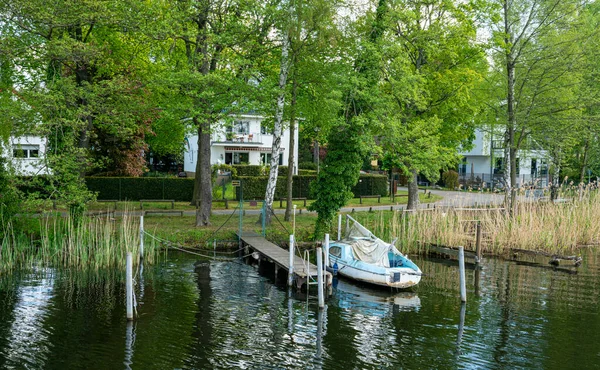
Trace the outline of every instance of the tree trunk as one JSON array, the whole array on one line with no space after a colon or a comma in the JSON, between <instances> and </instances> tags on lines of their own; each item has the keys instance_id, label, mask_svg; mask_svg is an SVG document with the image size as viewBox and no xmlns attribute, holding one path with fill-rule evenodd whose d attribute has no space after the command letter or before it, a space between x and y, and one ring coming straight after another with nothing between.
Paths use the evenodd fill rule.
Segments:
<instances>
[{"instance_id":1,"label":"tree trunk","mask_svg":"<svg viewBox=\"0 0 600 370\"><path fill-rule=\"evenodd\" d=\"M292 203L293 195L293 178L295 163L294 149L296 144L295 141L296 109L297 90L298 86L296 78L294 76L292 83L292 93L290 105L290 129L289 148L287 180L287 195L286 210L284 218L285 221L290 221L293 207Z\"/></svg>"},{"instance_id":2,"label":"tree trunk","mask_svg":"<svg viewBox=\"0 0 600 370\"><path fill-rule=\"evenodd\" d=\"M516 204L516 198L513 190L516 186L516 154L514 138L516 124L515 105L515 60L512 30L509 18L509 7L508 0L505 0L503 4L504 18L505 43L507 48L506 53L507 91L507 129L505 133L505 143L504 154L505 168L504 172L505 190L505 207L513 214Z\"/></svg>"},{"instance_id":3,"label":"tree trunk","mask_svg":"<svg viewBox=\"0 0 600 370\"><path fill-rule=\"evenodd\" d=\"M283 36L283 40L279 80L279 90L275 115L273 139L271 154L272 154L270 166L269 177L265 194L266 211L265 220L266 226L271 224L272 207L276 188L277 181L279 158L281 151L281 140L283 124L283 114L285 102L285 93L288 73L290 68L289 52L290 46L289 34L287 28ZM290 10L293 8L290 2Z\"/></svg>"},{"instance_id":4,"label":"tree trunk","mask_svg":"<svg viewBox=\"0 0 600 370\"><path fill-rule=\"evenodd\" d=\"M192 203L196 205L199 201L199 205L196 210L196 227L205 226L209 226L212 203L212 174L210 162L210 122L199 123L196 117L194 121L198 129L198 149L196 170Z\"/></svg>"},{"instance_id":5,"label":"tree trunk","mask_svg":"<svg viewBox=\"0 0 600 370\"><path fill-rule=\"evenodd\" d=\"M418 174L417 174L416 170L412 170L412 179L408 183L408 200L407 209L412 210L418 208L419 204Z\"/></svg>"}]
</instances>

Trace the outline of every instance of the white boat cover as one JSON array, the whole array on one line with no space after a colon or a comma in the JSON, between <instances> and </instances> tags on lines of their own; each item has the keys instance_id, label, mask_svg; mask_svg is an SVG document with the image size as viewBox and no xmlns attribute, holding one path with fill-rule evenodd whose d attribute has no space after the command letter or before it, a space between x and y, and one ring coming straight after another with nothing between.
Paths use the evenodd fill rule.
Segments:
<instances>
[{"instance_id":1,"label":"white boat cover","mask_svg":"<svg viewBox=\"0 0 600 370\"><path fill-rule=\"evenodd\" d=\"M378 238L367 229L355 220L349 217L353 222L346 232L346 236L343 242L351 246L353 250L355 258L366 263L389 268L390 266L388 252L392 251L397 254L401 255L401 253L391 244L385 242Z\"/></svg>"}]
</instances>

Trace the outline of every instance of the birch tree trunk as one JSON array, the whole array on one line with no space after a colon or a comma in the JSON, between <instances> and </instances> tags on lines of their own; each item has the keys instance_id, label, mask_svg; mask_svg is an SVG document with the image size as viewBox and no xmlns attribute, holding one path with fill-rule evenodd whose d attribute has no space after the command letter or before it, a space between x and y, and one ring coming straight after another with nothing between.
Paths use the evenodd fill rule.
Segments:
<instances>
[{"instance_id":1,"label":"birch tree trunk","mask_svg":"<svg viewBox=\"0 0 600 370\"><path fill-rule=\"evenodd\" d=\"M295 163L294 149L296 145L295 141L296 123L296 108L297 90L298 86L296 78L293 78L292 85L292 93L290 105L290 128L289 149L287 179L287 195L286 210L284 218L285 221L290 221L293 208L292 202L293 198L293 178Z\"/></svg>"},{"instance_id":2,"label":"birch tree trunk","mask_svg":"<svg viewBox=\"0 0 600 370\"><path fill-rule=\"evenodd\" d=\"M513 43L514 39L513 32L509 18L509 12L510 12L508 0L503 1L504 21L504 40L507 48L506 52L507 101L507 116L508 120L505 135L504 162L505 164L504 174L505 190L505 208L509 209L512 215L516 205L516 198L513 190L516 186L516 154L514 138L514 134L516 125L515 104L515 51Z\"/></svg>"},{"instance_id":3,"label":"birch tree trunk","mask_svg":"<svg viewBox=\"0 0 600 370\"><path fill-rule=\"evenodd\" d=\"M279 162L279 158L281 151L281 139L283 128L283 114L285 102L285 91L287 82L287 78L290 67L289 52L290 47L289 34L288 30L286 29L283 36L283 40L279 78L279 90L275 115L272 150L271 151L271 159L269 177L265 194L266 211L265 222L268 226L271 223L272 207L276 188Z\"/></svg>"}]
</instances>

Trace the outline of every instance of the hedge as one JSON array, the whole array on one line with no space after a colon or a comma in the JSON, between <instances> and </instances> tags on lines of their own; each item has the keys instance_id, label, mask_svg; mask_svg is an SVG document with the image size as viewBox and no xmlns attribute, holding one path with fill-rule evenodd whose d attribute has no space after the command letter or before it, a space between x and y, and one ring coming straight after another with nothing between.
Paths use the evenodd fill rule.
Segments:
<instances>
[{"instance_id":1,"label":"hedge","mask_svg":"<svg viewBox=\"0 0 600 370\"><path fill-rule=\"evenodd\" d=\"M268 176L270 166L250 165L233 165L237 172L236 178L241 177L253 177ZM288 166L278 166L278 176L283 177L287 176L287 170Z\"/></svg>"},{"instance_id":2,"label":"hedge","mask_svg":"<svg viewBox=\"0 0 600 370\"><path fill-rule=\"evenodd\" d=\"M173 199L177 201L191 201L193 192L194 182L194 178L167 178L145 177L87 177L85 180L89 190L98 193L98 200L117 200L121 201L128 200L134 201L142 199Z\"/></svg>"},{"instance_id":3,"label":"hedge","mask_svg":"<svg viewBox=\"0 0 600 370\"><path fill-rule=\"evenodd\" d=\"M136 201L142 199L173 199L177 201L191 201L194 184L194 178L165 178L143 177L87 177L86 182L88 189L98 193L98 200L125 200ZM359 182L352 190L355 196L364 195L377 195L386 196L388 186L386 176L378 175L361 174ZM263 199L268 180L268 176L237 176L242 182L244 199ZM316 179L316 175L300 175L294 177L293 198L313 198L310 194L310 183ZM287 193L286 180L285 176L280 176L277 183L275 199L285 197Z\"/></svg>"},{"instance_id":4,"label":"hedge","mask_svg":"<svg viewBox=\"0 0 600 370\"><path fill-rule=\"evenodd\" d=\"M386 196L388 193L388 183L386 175L379 175L361 174L358 182L352 189L355 198L361 195L377 195ZM244 199L262 199L264 196L268 180L265 175L260 177L239 177L242 182L243 193ZM310 183L316 179L316 175L301 175L293 177L294 185L292 192L293 198L302 198L315 199L310 193ZM287 196L286 177L279 177L276 188L275 199ZM236 193L237 200L239 198L239 188Z\"/></svg>"}]
</instances>

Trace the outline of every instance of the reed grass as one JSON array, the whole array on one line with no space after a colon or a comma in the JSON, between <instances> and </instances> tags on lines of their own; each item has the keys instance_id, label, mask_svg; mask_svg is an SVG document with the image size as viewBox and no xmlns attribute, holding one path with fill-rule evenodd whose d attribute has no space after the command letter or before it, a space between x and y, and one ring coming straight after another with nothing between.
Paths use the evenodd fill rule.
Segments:
<instances>
[{"instance_id":1,"label":"reed grass","mask_svg":"<svg viewBox=\"0 0 600 370\"><path fill-rule=\"evenodd\" d=\"M89 217L85 216L76 223L72 218L51 217L39 218L36 230L19 231L12 222L4 224L3 229L4 237L0 243L0 269L4 270L39 265L58 267L67 267L80 269L125 268L126 252L132 252L134 260L138 260L140 243L139 222L136 218L132 218L129 212L125 212L123 216L115 219L109 216L99 217ZM144 260L149 263L154 263L160 252L160 246L149 238L145 238L144 253Z\"/></svg>"},{"instance_id":2,"label":"reed grass","mask_svg":"<svg viewBox=\"0 0 600 370\"><path fill-rule=\"evenodd\" d=\"M536 201L524 198L525 190L522 190L516 208L516 212L512 215L502 209L465 209L461 207L428 209L411 212L396 211L362 215L357 214L356 218L380 238L390 241L395 237L399 238L397 244L405 253L421 253L431 244L454 247L461 245L475 250L475 237L476 223L481 222L483 252L498 255L506 254L513 248L552 253L562 253L573 252L580 246L600 245L600 199L596 184L591 185L565 188L561 195L571 197L569 202L560 203Z\"/></svg>"}]
</instances>

